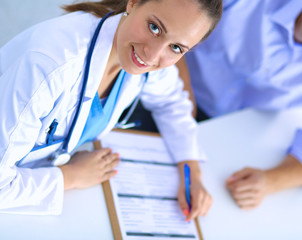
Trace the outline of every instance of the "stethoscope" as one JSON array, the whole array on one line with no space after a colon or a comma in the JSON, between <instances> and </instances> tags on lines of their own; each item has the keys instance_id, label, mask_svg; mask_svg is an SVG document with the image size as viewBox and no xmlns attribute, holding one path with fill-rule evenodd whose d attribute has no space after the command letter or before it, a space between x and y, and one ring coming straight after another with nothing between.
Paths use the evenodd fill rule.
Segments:
<instances>
[{"instance_id":1,"label":"stethoscope","mask_svg":"<svg viewBox=\"0 0 302 240\"><path fill-rule=\"evenodd\" d=\"M57 150L48 157L48 161L49 160L53 166L57 166L62 165L68 162L71 156L69 152L68 154L67 148L80 113L88 80L90 66L92 55L99 33L104 22L113 12L109 12L102 18L97 27L92 38L87 54L85 68L84 67L83 83L82 88L80 94L80 100L70 128L66 138L64 140L52 141L53 143L63 142L62 147ZM139 93L130 108L125 117L119 122L115 126L115 128L127 129L135 126L139 123L135 122L126 124L134 111L137 105L141 95L144 86L147 81L149 73L148 72L144 74L144 80L141 88ZM47 144L35 147L30 152L50 146L48 139L46 142ZM54 132L58 123L54 120L50 127L48 132ZM22 161L22 160L17 163L18 166Z\"/></svg>"}]
</instances>

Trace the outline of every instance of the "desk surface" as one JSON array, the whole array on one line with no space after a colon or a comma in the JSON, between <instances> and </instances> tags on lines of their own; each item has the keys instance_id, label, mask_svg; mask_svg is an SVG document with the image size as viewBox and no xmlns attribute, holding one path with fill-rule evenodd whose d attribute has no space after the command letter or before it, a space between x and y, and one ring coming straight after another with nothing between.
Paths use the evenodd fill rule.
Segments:
<instances>
[{"instance_id":1,"label":"desk surface","mask_svg":"<svg viewBox=\"0 0 302 240\"><path fill-rule=\"evenodd\" d=\"M199 141L204 147L208 155L209 161L201 166L203 170L203 179L204 183L214 200L213 206L206 217L200 218L201 228L206 239L230 239L234 240L239 239L249 240L260 239L281 239L288 239L295 240L302 239L302 229L300 225L302 213L302 189L292 189L277 193L267 197L258 208L251 210L242 210L236 205L225 187L225 181L233 172L241 169L247 166L265 169L272 167L280 163L285 155L286 151L292 140L297 127L302 127L302 110L297 109L281 113L268 113L249 110L212 120L206 123L200 125Z\"/></svg>"},{"instance_id":2,"label":"desk surface","mask_svg":"<svg viewBox=\"0 0 302 240\"><path fill-rule=\"evenodd\" d=\"M302 229L299 224L302 214L302 189L291 189L269 196L256 210L243 211L237 207L225 187L225 179L235 171L247 166L265 168L272 167L281 161L297 127L302 127L302 110L292 110L276 114L246 110L241 112L203 122L199 127L199 141L206 151L210 161L202 164L204 183L214 198L214 203L208 215L200 219L203 234L205 239L230 239L234 240L239 239L286 239L297 240L302 238ZM85 190L72 190L65 193L63 214L59 216L28 216L4 214L0 214L0 239L58 239L71 240L84 239L113 239L109 219L101 186L96 186Z\"/></svg>"}]
</instances>

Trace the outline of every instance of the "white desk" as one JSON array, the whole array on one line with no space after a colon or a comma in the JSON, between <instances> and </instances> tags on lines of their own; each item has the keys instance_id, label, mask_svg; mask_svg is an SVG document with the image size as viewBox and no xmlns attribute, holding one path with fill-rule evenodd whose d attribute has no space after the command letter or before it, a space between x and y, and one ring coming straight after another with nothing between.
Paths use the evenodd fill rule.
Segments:
<instances>
[{"instance_id":1,"label":"white desk","mask_svg":"<svg viewBox=\"0 0 302 240\"><path fill-rule=\"evenodd\" d=\"M0 214L0 239L3 240L80 240L102 240L113 239L110 223L101 186L98 186L83 190L73 190L65 194L63 215L59 216L28 216L18 215Z\"/></svg>"},{"instance_id":2,"label":"white desk","mask_svg":"<svg viewBox=\"0 0 302 240\"><path fill-rule=\"evenodd\" d=\"M257 239L282 239L298 240L302 239L302 228L300 223L302 214L302 189L289 190L269 196L261 206L254 210L244 211L239 209L235 204L224 186L225 180L229 175L245 166L269 168L280 162L294 134L294 129L298 126L302 127L302 110L293 110L278 114L262 113L250 110L241 112L212 120L200 124L200 143L206 150L209 160L206 164L202 164L204 182L214 199L214 203L208 215L200 219L202 229L205 240L236 239L240 240ZM90 189L69 191L65 194L63 215L59 216L27 216L0 214L0 240L22 239L41 240L53 239L57 240L108 239L113 239L102 189L99 185Z\"/></svg>"}]
</instances>

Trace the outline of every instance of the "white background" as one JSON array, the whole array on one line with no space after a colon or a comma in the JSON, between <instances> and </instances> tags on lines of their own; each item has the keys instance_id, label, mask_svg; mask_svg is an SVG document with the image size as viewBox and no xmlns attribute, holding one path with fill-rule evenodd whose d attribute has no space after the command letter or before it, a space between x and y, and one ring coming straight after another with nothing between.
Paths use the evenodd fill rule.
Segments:
<instances>
[{"instance_id":1,"label":"white background","mask_svg":"<svg viewBox=\"0 0 302 240\"><path fill-rule=\"evenodd\" d=\"M1 47L12 38L16 35L22 31L35 24L43 21L63 14L64 12L60 7L61 5L68 4L74 2L73 0L0 0L0 47Z\"/></svg>"}]
</instances>

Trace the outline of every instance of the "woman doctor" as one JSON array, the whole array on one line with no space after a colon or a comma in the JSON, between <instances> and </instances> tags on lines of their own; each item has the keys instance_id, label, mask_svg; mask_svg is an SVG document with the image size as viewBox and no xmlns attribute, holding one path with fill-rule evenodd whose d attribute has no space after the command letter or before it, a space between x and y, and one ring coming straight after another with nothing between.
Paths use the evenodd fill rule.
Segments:
<instances>
[{"instance_id":1,"label":"woman doctor","mask_svg":"<svg viewBox=\"0 0 302 240\"><path fill-rule=\"evenodd\" d=\"M20 34L4 46L0 51L0 206L0 212L30 214L60 214L62 210L63 196L64 190L75 188L86 188L100 183L114 176L116 172L114 168L119 162L119 155L106 148L92 152L78 152L69 159L65 157L78 145L99 135L102 136L114 128L123 110L129 106L140 92L141 99L147 108L151 110L162 135L180 170L179 204L188 220L206 214L213 201L201 183L201 173L197 160L204 160L198 149L196 138L196 124L191 115L191 105L179 79L177 70L173 65L196 44L210 33L220 19L222 6L221 0L137 0L122 1L106 0L93 3L80 3L64 7L70 13L37 25ZM186 162L191 168L191 197L192 207L190 213L185 198L183 167ZM104 17L111 9L115 12Z\"/></svg>"}]
</instances>

